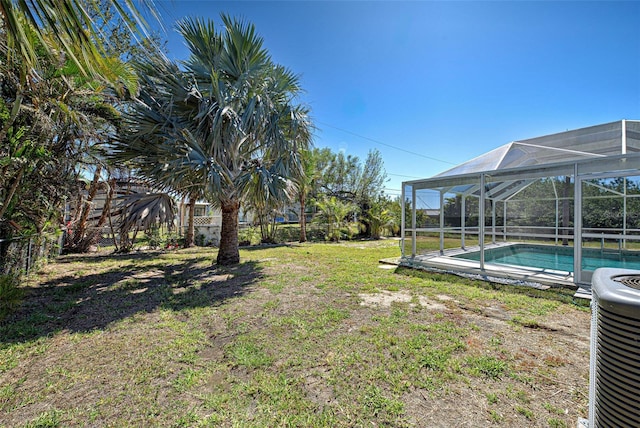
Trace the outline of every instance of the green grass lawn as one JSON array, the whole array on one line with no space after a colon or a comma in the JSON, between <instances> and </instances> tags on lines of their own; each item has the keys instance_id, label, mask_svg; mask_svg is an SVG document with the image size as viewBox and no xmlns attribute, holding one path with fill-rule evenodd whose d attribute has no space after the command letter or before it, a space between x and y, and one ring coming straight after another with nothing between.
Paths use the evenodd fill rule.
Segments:
<instances>
[{"instance_id":1,"label":"green grass lawn","mask_svg":"<svg viewBox=\"0 0 640 428\"><path fill-rule=\"evenodd\" d=\"M484 283L408 269L379 269L379 259L399 256L398 240L328 244L310 244L242 249L242 264L229 268L212 266L216 250L208 248L116 255L66 256L48 265L29 280L22 308L0 324L0 427L96 426L245 427L423 426L428 427L487 426L570 427L587 414L589 310L584 302L573 302L571 290L556 289L545 291Z\"/></svg>"}]
</instances>

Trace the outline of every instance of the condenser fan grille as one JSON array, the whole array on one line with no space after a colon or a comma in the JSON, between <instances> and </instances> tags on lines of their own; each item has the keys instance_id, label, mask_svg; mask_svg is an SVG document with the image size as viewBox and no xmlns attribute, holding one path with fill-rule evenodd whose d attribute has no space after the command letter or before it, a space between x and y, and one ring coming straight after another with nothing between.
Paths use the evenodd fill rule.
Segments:
<instances>
[{"instance_id":1,"label":"condenser fan grille","mask_svg":"<svg viewBox=\"0 0 640 428\"><path fill-rule=\"evenodd\" d=\"M622 275L624 276L613 277L614 281L618 282L628 287L638 290L640 290L640 275Z\"/></svg>"},{"instance_id":2,"label":"condenser fan grille","mask_svg":"<svg viewBox=\"0 0 640 428\"><path fill-rule=\"evenodd\" d=\"M595 271L592 280L593 301L592 306L590 388L590 419L589 428L630 427L640 427L640 402L637 395L640 390L640 270L602 268Z\"/></svg>"},{"instance_id":3,"label":"condenser fan grille","mask_svg":"<svg viewBox=\"0 0 640 428\"><path fill-rule=\"evenodd\" d=\"M595 417L596 427L626 427L636 426L640 420L640 409L637 398L637 393L640 382L640 349L637 342L640 337L640 320L623 316L599 307L597 316L598 322L596 341L597 350L596 365L596 381L598 385L596 396L596 412Z\"/></svg>"}]
</instances>

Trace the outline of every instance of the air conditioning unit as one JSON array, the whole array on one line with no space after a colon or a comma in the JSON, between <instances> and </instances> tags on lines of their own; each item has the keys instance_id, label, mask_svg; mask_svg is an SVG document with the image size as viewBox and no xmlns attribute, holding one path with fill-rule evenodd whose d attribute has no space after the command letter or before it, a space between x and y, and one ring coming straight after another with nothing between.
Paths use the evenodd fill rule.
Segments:
<instances>
[{"instance_id":1,"label":"air conditioning unit","mask_svg":"<svg viewBox=\"0 0 640 428\"><path fill-rule=\"evenodd\" d=\"M640 271L623 269L601 268L595 271L592 280L592 307L589 399L589 428L630 427L640 427Z\"/></svg>"}]
</instances>

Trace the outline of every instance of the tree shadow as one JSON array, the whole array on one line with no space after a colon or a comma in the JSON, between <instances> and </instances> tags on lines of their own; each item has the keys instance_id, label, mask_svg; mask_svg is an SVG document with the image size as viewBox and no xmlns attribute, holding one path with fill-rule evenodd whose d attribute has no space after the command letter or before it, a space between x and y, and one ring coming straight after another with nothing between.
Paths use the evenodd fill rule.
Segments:
<instances>
[{"instance_id":1,"label":"tree shadow","mask_svg":"<svg viewBox=\"0 0 640 428\"><path fill-rule=\"evenodd\" d=\"M299 246L301 244L297 242L285 242L287 243L265 244L261 244L242 246L239 247L240 250L251 251L261 250L269 248L293 247Z\"/></svg>"},{"instance_id":2,"label":"tree shadow","mask_svg":"<svg viewBox=\"0 0 640 428\"><path fill-rule=\"evenodd\" d=\"M209 257L192 258L185 261L172 261L168 265L166 260L158 259L156 263L135 264L130 261L153 259L153 255L131 254L117 257L127 264L96 273L103 256L87 256L84 266L88 272L94 262L95 273L66 275L27 289L22 307L15 313L0 323L0 343L18 343L48 336L58 331L85 332L107 328L111 324L139 313L149 313L162 308L179 311L191 308L217 306L227 301L241 296L250 291L252 285L261 278L261 270L255 262L246 262L230 267L211 266Z\"/></svg>"},{"instance_id":3,"label":"tree shadow","mask_svg":"<svg viewBox=\"0 0 640 428\"><path fill-rule=\"evenodd\" d=\"M140 261L156 259L160 255L165 253L161 250L147 250L145 251L134 251L127 253L103 252L91 254L81 253L74 253L64 254L64 257L57 259L55 263L64 265L65 264L80 262L93 263L98 263L107 260L116 260L120 259L125 260L136 260Z\"/></svg>"}]
</instances>

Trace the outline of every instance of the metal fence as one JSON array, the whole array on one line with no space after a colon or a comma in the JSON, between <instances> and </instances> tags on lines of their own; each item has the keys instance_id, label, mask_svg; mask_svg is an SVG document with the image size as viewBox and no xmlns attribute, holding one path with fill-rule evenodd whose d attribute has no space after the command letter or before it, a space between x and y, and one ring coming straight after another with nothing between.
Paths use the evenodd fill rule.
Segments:
<instances>
[{"instance_id":1,"label":"metal fence","mask_svg":"<svg viewBox=\"0 0 640 428\"><path fill-rule=\"evenodd\" d=\"M61 237L53 235L42 235L34 235L17 237L9 239L0 239L0 274L20 275L27 274L39 263L55 257L59 256L61 252Z\"/></svg>"}]
</instances>

